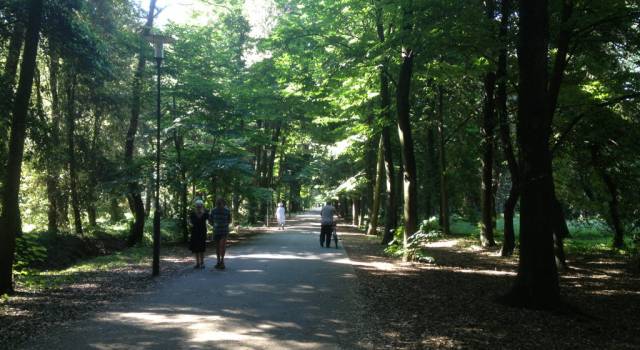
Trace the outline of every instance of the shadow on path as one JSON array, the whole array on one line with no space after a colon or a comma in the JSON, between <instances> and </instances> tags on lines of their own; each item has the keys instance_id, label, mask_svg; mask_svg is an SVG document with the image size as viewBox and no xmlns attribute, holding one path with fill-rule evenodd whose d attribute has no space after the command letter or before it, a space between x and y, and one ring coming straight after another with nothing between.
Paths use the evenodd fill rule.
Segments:
<instances>
[{"instance_id":1,"label":"shadow on path","mask_svg":"<svg viewBox=\"0 0 640 350\"><path fill-rule=\"evenodd\" d=\"M274 349L314 349L359 348L355 322L361 318L359 305L354 291L355 274L343 249L320 248L318 239L319 225L319 213L312 211L288 221L287 231L271 230L229 250L226 259L227 270L221 271L211 269L216 256L206 258L206 270L196 270L157 286L145 294L124 302L81 322L72 322L27 346L27 349Z\"/></svg>"}]
</instances>

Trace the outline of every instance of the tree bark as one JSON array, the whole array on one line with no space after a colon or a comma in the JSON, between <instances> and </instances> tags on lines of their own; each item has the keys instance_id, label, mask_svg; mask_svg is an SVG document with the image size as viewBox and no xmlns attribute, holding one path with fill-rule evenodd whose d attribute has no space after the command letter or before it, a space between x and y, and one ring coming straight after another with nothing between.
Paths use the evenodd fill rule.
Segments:
<instances>
[{"instance_id":1,"label":"tree bark","mask_svg":"<svg viewBox=\"0 0 640 350\"><path fill-rule=\"evenodd\" d=\"M391 97L389 89L389 79L386 74L386 70L388 66L388 60L384 60L384 63L380 67L380 96L381 118L384 122L384 124L381 135L384 153L384 164L386 179L385 225L382 244L387 244L393 240L393 233L397 224L397 215L394 167L390 125L392 121L391 110ZM384 26L382 8L379 1L376 1L376 27L378 38L381 43L385 42Z\"/></svg>"},{"instance_id":2,"label":"tree bark","mask_svg":"<svg viewBox=\"0 0 640 350\"><path fill-rule=\"evenodd\" d=\"M399 77L397 96L398 124L398 131L400 142L402 158L404 167L403 178L404 218L405 222L405 234L407 237L412 235L417 231L416 204L417 193L416 184L416 169L415 158L410 121L410 91L414 54L411 49L404 49L403 55L404 55Z\"/></svg>"},{"instance_id":3,"label":"tree bark","mask_svg":"<svg viewBox=\"0 0 640 350\"><path fill-rule=\"evenodd\" d=\"M13 277L12 273L14 259L16 234L21 233L19 203L19 193L26 127L26 122L34 75L42 17L43 0L30 0L28 18L23 55L23 59L21 64L19 82L12 110L11 129L8 158L2 198L2 213L0 220L0 295L13 292Z\"/></svg>"},{"instance_id":4,"label":"tree bark","mask_svg":"<svg viewBox=\"0 0 640 350\"><path fill-rule=\"evenodd\" d=\"M438 120L439 146L438 150L439 154L440 184L440 224L444 235L450 235L450 230L449 205L447 179L446 154L446 145L444 131L444 117L443 94L443 90L440 85L438 88Z\"/></svg>"},{"instance_id":5,"label":"tree bark","mask_svg":"<svg viewBox=\"0 0 640 350\"><path fill-rule=\"evenodd\" d=\"M188 188L186 176L186 168L182 158L182 151L184 147L184 137L175 130L174 131L174 144L176 151L180 179L179 189L180 205L179 209L180 221L183 242L186 243L189 237L187 212L188 210ZM173 108L175 114L175 96L173 99Z\"/></svg>"},{"instance_id":6,"label":"tree bark","mask_svg":"<svg viewBox=\"0 0 640 350\"><path fill-rule=\"evenodd\" d=\"M495 112L494 91L496 80L496 76L494 72L490 72L485 75L484 84L485 96L483 116L483 121L481 129L482 139L482 173L481 196L481 205L482 217L480 237L481 243L483 247L490 247L495 246L494 236L493 217L494 200L493 189L494 140L495 118Z\"/></svg>"},{"instance_id":7,"label":"tree bark","mask_svg":"<svg viewBox=\"0 0 640 350\"><path fill-rule=\"evenodd\" d=\"M70 72L66 82L67 108L66 114L68 153L68 163L72 206L74 221L74 226L76 234L83 236L83 231L78 190L78 181L75 148L75 129L76 109L75 105L76 101L76 97L77 79L75 73Z\"/></svg>"},{"instance_id":8,"label":"tree bark","mask_svg":"<svg viewBox=\"0 0 640 350\"><path fill-rule=\"evenodd\" d=\"M360 201L359 197L353 197L352 202L352 225L359 227L360 223L359 219L360 207Z\"/></svg>"},{"instance_id":9,"label":"tree bark","mask_svg":"<svg viewBox=\"0 0 640 350\"><path fill-rule=\"evenodd\" d=\"M511 0L502 0L501 5L501 21L499 34L499 38L502 45L499 55L496 79L498 83L496 94L496 99L499 124L499 129L503 152L506 160L510 175L511 181L511 187L506 201L505 201L503 214L504 224L504 237L500 255L504 257L512 255L515 248L515 232L513 220L517 203L519 199L519 169L512 143L511 132L507 104L507 85L508 81L507 68L507 57L508 23L511 12Z\"/></svg>"},{"instance_id":10,"label":"tree bark","mask_svg":"<svg viewBox=\"0 0 640 350\"><path fill-rule=\"evenodd\" d=\"M434 202L439 197L437 194L439 190L438 183L439 185L438 160L436 155L435 134L434 129L430 124L426 131L426 145L425 174L426 178L425 201L425 212L428 219L435 214L437 206Z\"/></svg>"},{"instance_id":11,"label":"tree bark","mask_svg":"<svg viewBox=\"0 0 640 350\"><path fill-rule=\"evenodd\" d=\"M91 165L90 171L91 175L88 180L89 184L87 199L87 209L90 227L97 227L97 209L98 171L99 162L98 164L99 142L102 119L102 111L97 102L96 103L96 107L94 111L94 120L90 154L93 156L90 161Z\"/></svg>"},{"instance_id":12,"label":"tree bark","mask_svg":"<svg viewBox=\"0 0 640 350\"><path fill-rule=\"evenodd\" d=\"M384 149L382 137L380 135L377 157L376 175L373 196L373 200L372 207L370 213L370 219L366 235L377 235L378 218L381 200L382 179L384 175Z\"/></svg>"},{"instance_id":13,"label":"tree bark","mask_svg":"<svg viewBox=\"0 0 640 350\"><path fill-rule=\"evenodd\" d=\"M551 130L551 122L547 86L548 81L547 62L549 34L548 0L529 1L521 0L519 17L520 25L518 54L519 78L518 117L517 133L520 150L521 191L520 228L520 254L518 272L514 285L506 298L507 302L514 305L535 308L551 308L557 306L560 301L558 275L554 257L554 248L552 214L549 204L553 201L554 189L549 141Z\"/></svg>"},{"instance_id":14,"label":"tree bark","mask_svg":"<svg viewBox=\"0 0 640 350\"><path fill-rule=\"evenodd\" d=\"M10 113L12 109L15 83L20 56L20 51L24 37L24 24L19 18L15 23L11 37L9 42L7 58L6 59L2 76L0 76L0 138L1 142L0 155L0 164L5 165L7 158L8 135L10 126L9 121L11 117ZM0 167L0 175L3 180L6 174L6 168Z\"/></svg>"},{"instance_id":15,"label":"tree bark","mask_svg":"<svg viewBox=\"0 0 640 350\"><path fill-rule=\"evenodd\" d=\"M593 166L605 185L609 193L610 198L608 201L609 216L607 220L614 232L614 238L612 244L613 247L619 249L624 248L624 227L621 221L619 209L619 202L620 194L616 182L606 169L600 158L599 148L595 145L591 145L590 149L592 162Z\"/></svg>"},{"instance_id":16,"label":"tree bark","mask_svg":"<svg viewBox=\"0 0 640 350\"><path fill-rule=\"evenodd\" d=\"M145 50L146 44L141 37L138 62L133 82L132 96L131 113L125 146L125 165L130 173L130 177L133 177L133 159L135 147L135 136L137 132L141 105L142 80L146 64ZM128 240L128 244L131 246L142 241L145 218L145 210L140 191L140 187L137 180L133 180L129 182L127 198L131 210L134 216L134 221L131 227ZM153 25L155 14L156 0L150 0L150 6L145 26L142 31L142 37L149 34Z\"/></svg>"}]
</instances>

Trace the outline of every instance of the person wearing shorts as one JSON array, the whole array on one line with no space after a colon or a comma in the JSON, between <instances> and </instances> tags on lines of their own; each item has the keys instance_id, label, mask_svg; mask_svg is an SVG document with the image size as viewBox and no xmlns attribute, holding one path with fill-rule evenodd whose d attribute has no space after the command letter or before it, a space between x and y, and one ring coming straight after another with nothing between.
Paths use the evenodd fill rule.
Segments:
<instances>
[{"instance_id":1,"label":"person wearing shorts","mask_svg":"<svg viewBox=\"0 0 640 350\"><path fill-rule=\"evenodd\" d=\"M216 269L225 269L224 259L226 250L226 243L229 232L229 227L231 220L231 214L229 209L225 207L225 200L219 197L216 201L216 207L211 211L209 216L210 222L214 229L214 240L216 247L217 264L215 266Z\"/></svg>"}]
</instances>

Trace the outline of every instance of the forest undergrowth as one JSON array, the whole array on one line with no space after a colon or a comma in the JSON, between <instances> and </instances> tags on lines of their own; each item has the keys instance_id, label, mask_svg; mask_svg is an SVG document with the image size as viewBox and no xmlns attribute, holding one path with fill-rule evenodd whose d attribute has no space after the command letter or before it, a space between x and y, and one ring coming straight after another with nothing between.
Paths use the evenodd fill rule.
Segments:
<instances>
[{"instance_id":1,"label":"forest undergrowth","mask_svg":"<svg viewBox=\"0 0 640 350\"><path fill-rule=\"evenodd\" d=\"M561 289L567 307L554 311L536 311L505 306L496 301L511 288L517 269L517 257L503 258L499 256L499 248L485 250L476 244L470 244L468 237L452 236L429 244L425 251L436 260L433 264L404 262L386 255L379 239L345 227L341 236L358 275L358 290L370 315L365 332L365 347L411 349L565 349L578 347L582 349L634 349L640 342L640 275L637 269L625 255L589 252L568 256L569 270L561 274Z\"/></svg>"}]
</instances>

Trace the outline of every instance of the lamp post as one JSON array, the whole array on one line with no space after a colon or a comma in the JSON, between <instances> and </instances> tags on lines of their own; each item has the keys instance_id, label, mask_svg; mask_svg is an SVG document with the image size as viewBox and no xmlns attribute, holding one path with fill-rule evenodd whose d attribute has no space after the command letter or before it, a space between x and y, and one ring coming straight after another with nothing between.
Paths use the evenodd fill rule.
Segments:
<instances>
[{"instance_id":1,"label":"lamp post","mask_svg":"<svg viewBox=\"0 0 640 350\"><path fill-rule=\"evenodd\" d=\"M159 264L160 246L160 205L159 201L160 181L160 162L161 144L160 139L161 117L161 110L160 105L161 97L160 93L161 83L161 64L164 57L163 47L165 43L172 43L175 41L171 37L160 35L150 35L145 38L154 45L154 56L156 60L157 76L157 116L156 121L157 125L156 136L156 171L154 205L155 209L154 213L153 230L153 252L152 275L157 277L160 272Z\"/></svg>"}]
</instances>

